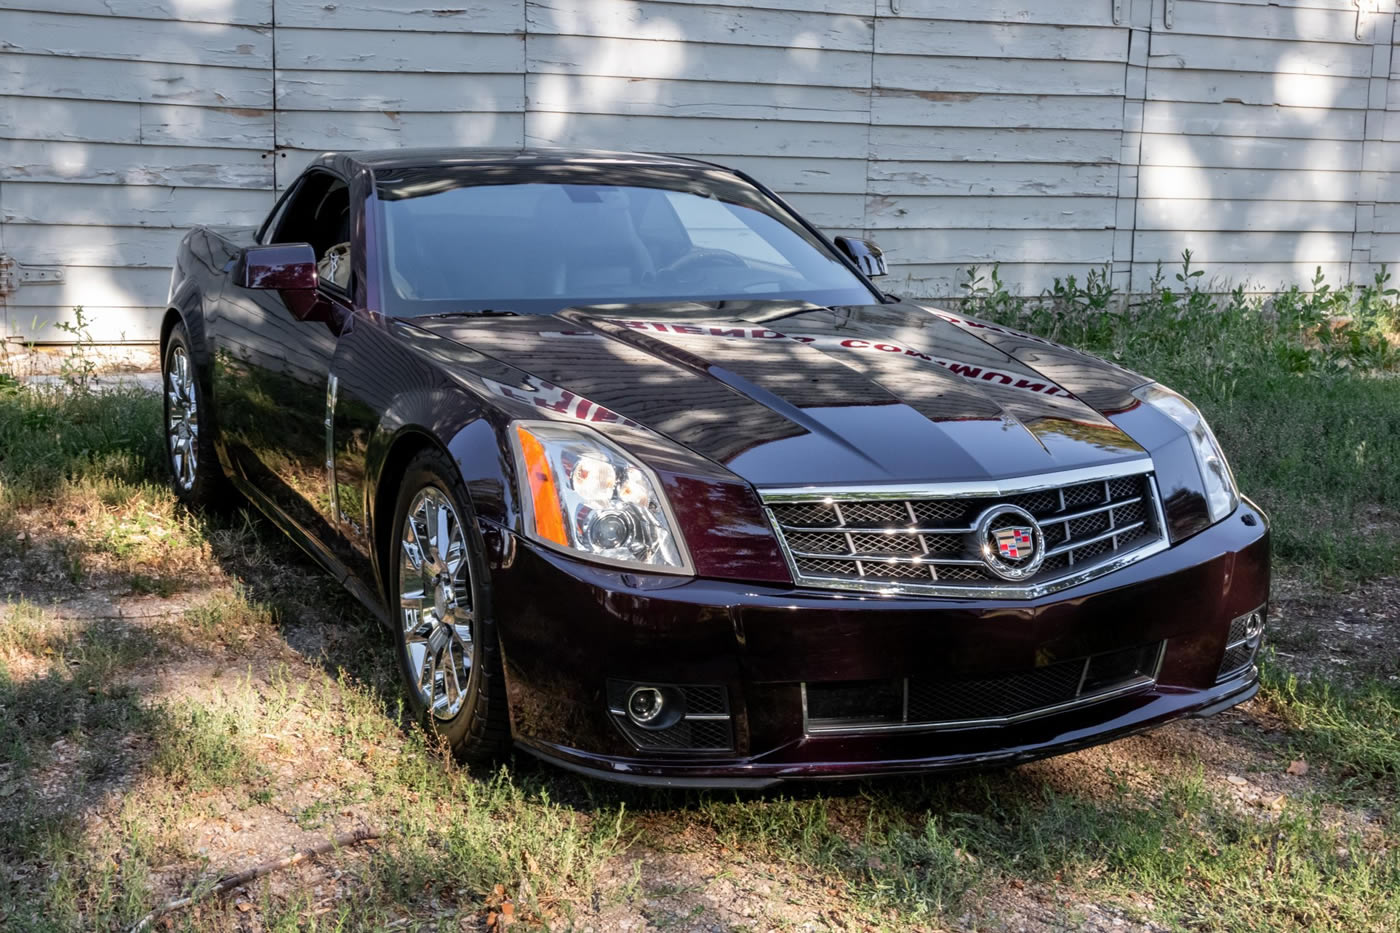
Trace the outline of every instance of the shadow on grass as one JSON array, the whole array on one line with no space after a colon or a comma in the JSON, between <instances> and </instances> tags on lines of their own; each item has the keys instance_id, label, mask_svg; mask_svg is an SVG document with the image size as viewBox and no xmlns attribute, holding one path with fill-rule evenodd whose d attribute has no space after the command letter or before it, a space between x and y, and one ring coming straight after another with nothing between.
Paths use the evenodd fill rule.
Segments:
<instances>
[{"instance_id":1,"label":"shadow on grass","mask_svg":"<svg viewBox=\"0 0 1400 933\"><path fill-rule=\"evenodd\" d=\"M444 759L404 717L389 641L371 615L267 521L237 508L229 515L188 517L195 545L207 547L220 586L236 580L234 596L190 606L168 643L114 620L87 620L30 646L42 674L0 665L0 927L7 929L77 929L131 922L154 899L151 867L164 850L134 821L123 823L123 839L93 846L93 817L146 780L165 781L176 794L211 785L261 792L267 779L235 738L236 726L197 704L152 702L127 674L160 664L171 649L199 655L201 645L244 621L262 628L321 671L360 721L333 725L323 737L343 757L363 736L337 737L336 729L394 738L394 755L364 767L359 790L395 835L357 879L368 929L399 911L422 912L438 901L473 907L499 883L516 892L529 884L539 905L609 897L630 897L627 883L601 879L606 864L673 856L694 872L729 872L754 862L776 864L841 892L839 904L871 913L898 910L902 922L939 921L981 887L1011 879L1067 887L1126 901L1146 892L1165 915L1210 927L1246 924L1269 927L1362 926L1397 904L1399 847L1367 845L1327 825L1316 809L1304 803L1273 820L1242 814L1207 791L1200 778L1167 778L1150 794L1081 770L1052 788L1033 767L973 776L794 786L753 794L639 790L594 782L516 755L508 771L472 776ZM20 469L11 453L0 465L6 493L40 500L75 482L106 483L112 500L163 482L163 459L149 443L156 407L136 400L144 415L103 425L104 403L73 411L58 460ZM26 569L11 592L40 601L71 600L110 583L84 578L81 560L94 547L83 528L53 520L47 540L20 557ZM1293 724L1299 744L1347 714L1317 755L1352 746L1365 722L1328 698L1300 693L1317 715ZM27 423L31 444L55 424L25 407L0 414L3 430ZM174 576L160 585L179 588L188 582Z\"/></svg>"}]
</instances>

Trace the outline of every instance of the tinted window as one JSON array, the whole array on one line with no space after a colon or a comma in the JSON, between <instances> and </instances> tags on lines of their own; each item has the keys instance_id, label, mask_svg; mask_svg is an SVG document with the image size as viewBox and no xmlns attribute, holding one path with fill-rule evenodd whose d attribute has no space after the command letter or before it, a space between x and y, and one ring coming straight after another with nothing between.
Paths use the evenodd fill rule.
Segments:
<instances>
[{"instance_id":1,"label":"tinted window","mask_svg":"<svg viewBox=\"0 0 1400 933\"><path fill-rule=\"evenodd\" d=\"M516 184L488 174L439 177L412 176L395 182L380 181L386 310L401 316L485 307L545 313L573 304L683 300L786 298L825 304L866 304L877 300L870 290L811 233L756 189L725 173L620 179L613 184L605 171L584 172L573 166L548 171L537 168Z\"/></svg>"}]
</instances>

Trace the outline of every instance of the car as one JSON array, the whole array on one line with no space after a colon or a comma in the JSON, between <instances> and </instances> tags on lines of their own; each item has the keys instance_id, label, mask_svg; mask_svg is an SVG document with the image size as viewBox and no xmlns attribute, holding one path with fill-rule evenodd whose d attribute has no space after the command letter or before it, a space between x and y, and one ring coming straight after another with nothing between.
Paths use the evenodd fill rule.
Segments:
<instances>
[{"instance_id":1,"label":"car","mask_svg":"<svg viewBox=\"0 0 1400 933\"><path fill-rule=\"evenodd\" d=\"M1145 377L1040 337L878 289L884 253L859 237L827 238L770 190L741 171L689 158L599 151L411 149L323 154L311 162L258 228L197 226L182 239L161 332L167 442L175 495L196 509L246 497L348 588L388 628L411 710L465 762L493 761L515 749L601 779L674 786L759 787L790 779L864 777L1007 765L1089 746L1185 717L1211 715L1254 696L1270 586L1269 531L1264 514L1240 494L1218 440L1190 401Z\"/></svg>"}]
</instances>

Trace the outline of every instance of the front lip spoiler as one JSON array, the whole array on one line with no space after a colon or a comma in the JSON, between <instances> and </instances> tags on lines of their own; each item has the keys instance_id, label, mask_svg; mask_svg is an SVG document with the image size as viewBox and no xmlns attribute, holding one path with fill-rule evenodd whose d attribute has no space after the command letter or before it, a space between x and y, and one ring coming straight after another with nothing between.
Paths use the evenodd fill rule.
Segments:
<instances>
[{"instance_id":1,"label":"front lip spoiler","mask_svg":"<svg viewBox=\"0 0 1400 933\"><path fill-rule=\"evenodd\" d=\"M1252 668L1225 693L1197 706L1148 717L1123 727L1101 731L1064 742L997 750L976 754L876 763L863 769L861 764L828 763L765 765L737 761L730 765L698 766L630 759L623 760L591 755L575 749L517 739L514 747L550 764L581 775L626 785L683 789L737 789L760 790L788 781L839 781L938 773L972 772L1012 766L1088 748L1152 730L1177 719L1209 717L1253 698L1260 690L1258 668Z\"/></svg>"}]
</instances>

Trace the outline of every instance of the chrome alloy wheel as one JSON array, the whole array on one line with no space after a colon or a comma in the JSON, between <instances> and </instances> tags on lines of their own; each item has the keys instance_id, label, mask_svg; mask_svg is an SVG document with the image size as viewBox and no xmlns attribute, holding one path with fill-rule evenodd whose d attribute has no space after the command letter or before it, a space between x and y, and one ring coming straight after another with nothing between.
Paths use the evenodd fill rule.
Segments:
<instances>
[{"instance_id":1,"label":"chrome alloy wheel","mask_svg":"<svg viewBox=\"0 0 1400 933\"><path fill-rule=\"evenodd\" d=\"M411 673L419 699L438 719L451 719L463 708L474 660L472 592L465 533L459 517L447 495L432 485L419 491L410 504L402 529L399 580L402 631Z\"/></svg>"},{"instance_id":2,"label":"chrome alloy wheel","mask_svg":"<svg viewBox=\"0 0 1400 933\"><path fill-rule=\"evenodd\" d=\"M167 364L166 387L166 408L167 434L173 474L180 489L188 491L194 486L198 468L199 421L194 368L184 346L176 345L170 353Z\"/></svg>"}]
</instances>

